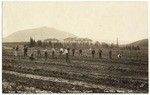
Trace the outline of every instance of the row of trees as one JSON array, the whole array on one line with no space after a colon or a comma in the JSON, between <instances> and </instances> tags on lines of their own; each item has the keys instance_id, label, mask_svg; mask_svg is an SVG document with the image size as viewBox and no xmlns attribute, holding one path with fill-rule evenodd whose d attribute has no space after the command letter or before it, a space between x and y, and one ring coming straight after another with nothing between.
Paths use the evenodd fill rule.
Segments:
<instances>
[{"instance_id":1,"label":"row of trees","mask_svg":"<svg viewBox=\"0 0 150 95\"><path fill-rule=\"evenodd\" d=\"M97 41L94 43L87 43L89 42L85 43L69 43L55 42L50 42L52 41L48 42L43 42L40 40L35 41L35 39L31 38L30 39L29 46L32 47L36 47L34 46L39 47L48 47L53 48L51 47L56 48L60 48L65 47L63 48L68 48L68 47L77 49L84 48L84 49L91 48L111 48L109 49L119 48L119 46L112 43L113 44L108 44L104 42L100 43L101 42ZM133 50L138 50L141 48L139 46L135 47L137 46L125 46L127 47L123 47L122 49Z\"/></svg>"},{"instance_id":2,"label":"row of trees","mask_svg":"<svg viewBox=\"0 0 150 95\"><path fill-rule=\"evenodd\" d=\"M130 50L140 50L140 47L138 46L130 45L132 46L127 46L123 47L123 49Z\"/></svg>"}]
</instances>

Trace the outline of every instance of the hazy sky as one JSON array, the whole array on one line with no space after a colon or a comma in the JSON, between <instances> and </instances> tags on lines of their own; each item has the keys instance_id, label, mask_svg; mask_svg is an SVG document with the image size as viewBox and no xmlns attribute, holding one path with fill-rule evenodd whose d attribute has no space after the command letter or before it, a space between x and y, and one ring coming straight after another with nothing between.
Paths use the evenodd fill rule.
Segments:
<instances>
[{"instance_id":1,"label":"hazy sky","mask_svg":"<svg viewBox=\"0 0 150 95\"><path fill-rule=\"evenodd\" d=\"M125 41L130 41L130 42L138 40L145 38L148 38L148 6L147 2L3 2L3 37L5 37L19 30L34 28L45 26L54 28L68 32L72 33L80 37L87 37L101 41L107 40L108 41L115 41L118 36L120 42L122 43Z\"/></svg>"}]
</instances>

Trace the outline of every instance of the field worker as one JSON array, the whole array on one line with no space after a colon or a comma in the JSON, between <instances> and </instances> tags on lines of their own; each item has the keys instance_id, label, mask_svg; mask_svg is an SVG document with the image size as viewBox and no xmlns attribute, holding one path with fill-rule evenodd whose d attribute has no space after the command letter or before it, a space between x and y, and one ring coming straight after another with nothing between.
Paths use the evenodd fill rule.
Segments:
<instances>
[{"instance_id":1,"label":"field worker","mask_svg":"<svg viewBox=\"0 0 150 95\"><path fill-rule=\"evenodd\" d=\"M67 55L66 56L66 62L69 62L70 64L69 54L68 49L65 49L63 54Z\"/></svg>"},{"instance_id":2,"label":"field worker","mask_svg":"<svg viewBox=\"0 0 150 95\"><path fill-rule=\"evenodd\" d=\"M60 57L63 53L63 48L60 48Z\"/></svg>"},{"instance_id":3,"label":"field worker","mask_svg":"<svg viewBox=\"0 0 150 95\"><path fill-rule=\"evenodd\" d=\"M89 54L91 54L92 49L90 47L89 50Z\"/></svg>"},{"instance_id":4,"label":"field worker","mask_svg":"<svg viewBox=\"0 0 150 95\"><path fill-rule=\"evenodd\" d=\"M94 59L95 55L95 50L93 48L92 52L92 56Z\"/></svg>"},{"instance_id":5,"label":"field worker","mask_svg":"<svg viewBox=\"0 0 150 95\"><path fill-rule=\"evenodd\" d=\"M52 48L52 58L54 58L55 54L55 50L56 49Z\"/></svg>"},{"instance_id":6,"label":"field worker","mask_svg":"<svg viewBox=\"0 0 150 95\"><path fill-rule=\"evenodd\" d=\"M24 45L24 50L23 48L24 52L24 57L26 57L26 45Z\"/></svg>"},{"instance_id":7,"label":"field worker","mask_svg":"<svg viewBox=\"0 0 150 95\"><path fill-rule=\"evenodd\" d=\"M28 48L25 44L24 49L24 57L27 57L28 55L27 56Z\"/></svg>"},{"instance_id":8,"label":"field worker","mask_svg":"<svg viewBox=\"0 0 150 95\"><path fill-rule=\"evenodd\" d=\"M67 48L69 55L70 53L70 48Z\"/></svg>"},{"instance_id":9,"label":"field worker","mask_svg":"<svg viewBox=\"0 0 150 95\"><path fill-rule=\"evenodd\" d=\"M99 59L102 59L102 50L100 48L98 52L99 54Z\"/></svg>"},{"instance_id":10,"label":"field worker","mask_svg":"<svg viewBox=\"0 0 150 95\"><path fill-rule=\"evenodd\" d=\"M92 49L91 48L90 49L89 48L90 54Z\"/></svg>"},{"instance_id":11,"label":"field worker","mask_svg":"<svg viewBox=\"0 0 150 95\"><path fill-rule=\"evenodd\" d=\"M15 47L15 52L14 56L18 56L18 51L19 49L18 44L16 48Z\"/></svg>"},{"instance_id":12,"label":"field worker","mask_svg":"<svg viewBox=\"0 0 150 95\"><path fill-rule=\"evenodd\" d=\"M137 53L137 57L140 57L141 53L138 49Z\"/></svg>"},{"instance_id":13,"label":"field worker","mask_svg":"<svg viewBox=\"0 0 150 95\"><path fill-rule=\"evenodd\" d=\"M139 51L136 52L139 54L141 54L141 52Z\"/></svg>"},{"instance_id":14,"label":"field worker","mask_svg":"<svg viewBox=\"0 0 150 95\"><path fill-rule=\"evenodd\" d=\"M112 59L112 51L110 49L109 54L109 58Z\"/></svg>"},{"instance_id":15,"label":"field worker","mask_svg":"<svg viewBox=\"0 0 150 95\"><path fill-rule=\"evenodd\" d=\"M48 50L46 48L44 51L45 59L47 59L48 55Z\"/></svg>"},{"instance_id":16,"label":"field worker","mask_svg":"<svg viewBox=\"0 0 150 95\"><path fill-rule=\"evenodd\" d=\"M41 57L41 52L39 48L38 47L37 53L38 57Z\"/></svg>"},{"instance_id":17,"label":"field worker","mask_svg":"<svg viewBox=\"0 0 150 95\"><path fill-rule=\"evenodd\" d=\"M15 50L15 47L11 48Z\"/></svg>"},{"instance_id":18,"label":"field worker","mask_svg":"<svg viewBox=\"0 0 150 95\"><path fill-rule=\"evenodd\" d=\"M29 58L31 59L29 60L34 60L35 58L34 59L33 53L32 53Z\"/></svg>"},{"instance_id":19,"label":"field worker","mask_svg":"<svg viewBox=\"0 0 150 95\"><path fill-rule=\"evenodd\" d=\"M72 49L72 55L73 57L75 53L75 49Z\"/></svg>"},{"instance_id":20,"label":"field worker","mask_svg":"<svg viewBox=\"0 0 150 95\"><path fill-rule=\"evenodd\" d=\"M82 49L79 50L79 55L82 56Z\"/></svg>"},{"instance_id":21,"label":"field worker","mask_svg":"<svg viewBox=\"0 0 150 95\"><path fill-rule=\"evenodd\" d=\"M26 46L26 54L28 57L28 46Z\"/></svg>"},{"instance_id":22,"label":"field worker","mask_svg":"<svg viewBox=\"0 0 150 95\"><path fill-rule=\"evenodd\" d=\"M118 57L120 60L122 56L119 52Z\"/></svg>"}]
</instances>

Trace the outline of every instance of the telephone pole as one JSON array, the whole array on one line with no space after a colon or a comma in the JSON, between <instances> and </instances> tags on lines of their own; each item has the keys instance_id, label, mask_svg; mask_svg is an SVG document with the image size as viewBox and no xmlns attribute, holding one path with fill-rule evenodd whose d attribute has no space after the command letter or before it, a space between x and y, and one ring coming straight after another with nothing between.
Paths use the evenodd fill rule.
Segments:
<instances>
[{"instance_id":1,"label":"telephone pole","mask_svg":"<svg viewBox=\"0 0 150 95\"><path fill-rule=\"evenodd\" d=\"M117 36L117 39L116 46L119 47L118 38Z\"/></svg>"}]
</instances>

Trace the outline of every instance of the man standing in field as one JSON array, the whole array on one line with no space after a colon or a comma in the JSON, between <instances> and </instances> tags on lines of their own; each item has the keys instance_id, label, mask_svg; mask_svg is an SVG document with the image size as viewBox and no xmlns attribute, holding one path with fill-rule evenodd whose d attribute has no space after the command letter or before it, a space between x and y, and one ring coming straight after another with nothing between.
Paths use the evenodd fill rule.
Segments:
<instances>
[{"instance_id":1,"label":"man standing in field","mask_svg":"<svg viewBox=\"0 0 150 95\"><path fill-rule=\"evenodd\" d=\"M41 57L41 52L39 48L38 47L37 53L38 57Z\"/></svg>"},{"instance_id":2,"label":"man standing in field","mask_svg":"<svg viewBox=\"0 0 150 95\"><path fill-rule=\"evenodd\" d=\"M29 56L30 60L34 60L35 59L33 55L33 53L31 53L30 58Z\"/></svg>"},{"instance_id":3,"label":"man standing in field","mask_svg":"<svg viewBox=\"0 0 150 95\"><path fill-rule=\"evenodd\" d=\"M79 50L79 55L82 56L82 49Z\"/></svg>"},{"instance_id":4,"label":"man standing in field","mask_svg":"<svg viewBox=\"0 0 150 95\"><path fill-rule=\"evenodd\" d=\"M75 53L75 49L72 49L72 55L73 57Z\"/></svg>"},{"instance_id":5,"label":"man standing in field","mask_svg":"<svg viewBox=\"0 0 150 95\"><path fill-rule=\"evenodd\" d=\"M19 49L18 44L16 48L15 47L15 52L14 56L18 56L18 51Z\"/></svg>"},{"instance_id":6,"label":"man standing in field","mask_svg":"<svg viewBox=\"0 0 150 95\"><path fill-rule=\"evenodd\" d=\"M23 48L24 52L24 58L26 55L26 45L24 45L24 50Z\"/></svg>"},{"instance_id":7,"label":"man standing in field","mask_svg":"<svg viewBox=\"0 0 150 95\"><path fill-rule=\"evenodd\" d=\"M28 48L25 44L24 49L24 57L27 57L28 55L27 56Z\"/></svg>"},{"instance_id":8,"label":"man standing in field","mask_svg":"<svg viewBox=\"0 0 150 95\"><path fill-rule=\"evenodd\" d=\"M54 58L55 54L55 50L56 49L52 48L52 58Z\"/></svg>"},{"instance_id":9,"label":"man standing in field","mask_svg":"<svg viewBox=\"0 0 150 95\"><path fill-rule=\"evenodd\" d=\"M47 59L48 55L47 49L44 50L45 59Z\"/></svg>"},{"instance_id":10,"label":"man standing in field","mask_svg":"<svg viewBox=\"0 0 150 95\"><path fill-rule=\"evenodd\" d=\"M112 51L110 49L109 54L109 58L112 59Z\"/></svg>"},{"instance_id":11,"label":"man standing in field","mask_svg":"<svg viewBox=\"0 0 150 95\"><path fill-rule=\"evenodd\" d=\"M66 56L66 62L69 62L70 64L69 54L68 49L65 49L63 54L67 55Z\"/></svg>"},{"instance_id":12,"label":"man standing in field","mask_svg":"<svg viewBox=\"0 0 150 95\"><path fill-rule=\"evenodd\" d=\"M70 53L70 48L69 47L67 48L69 55Z\"/></svg>"},{"instance_id":13,"label":"man standing in field","mask_svg":"<svg viewBox=\"0 0 150 95\"><path fill-rule=\"evenodd\" d=\"M92 56L94 59L95 55L95 50L93 48L92 52Z\"/></svg>"},{"instance_id":14,"label":"man standing in field","mask_svg":"<svg viewBox=\"0 0 150 95\"><path fill-rule=\"evenodd\" d=\"M63 53L63 48L60 48L60 53L59 51L60 55L60 57Z\"/></svg>"},{"instance_id":15,"label":"man standing in field","mask_svg":"<svg viewBox=\"0 0 150 95\"><path fill-rule=\"evenodd\" d=\"M99 59L102 59L102 50L100 48L98 52L99 52Z\"/></svg>"}]
</instances>

